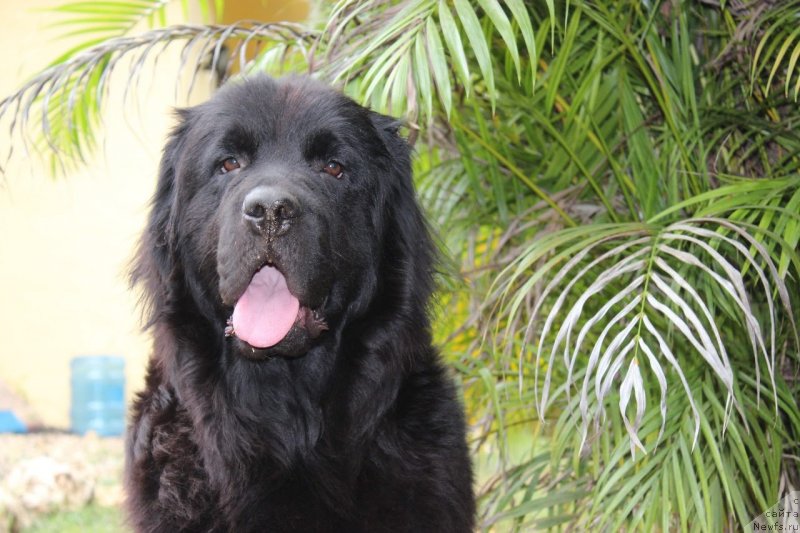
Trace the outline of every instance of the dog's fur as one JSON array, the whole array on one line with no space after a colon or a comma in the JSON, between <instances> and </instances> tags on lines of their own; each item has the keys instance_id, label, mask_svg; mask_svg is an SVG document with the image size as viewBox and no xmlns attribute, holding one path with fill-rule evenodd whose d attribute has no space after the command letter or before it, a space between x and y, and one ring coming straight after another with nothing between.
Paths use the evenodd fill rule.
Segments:
<instances>
[{"instance_id":1,"label":"dog's fur","mask_svg":"<svg viewBox=\"0 0 800 533\"><path fill-rule=\"evenodd\" d=\"M179 112L180 120L165 148L150 218L132 275L148 301L149 326L155 338L144 391L137 397L127 438L126 483L130 521L138 531L333 532L468 532L473 528L474 502L462 407L432 345L426 308L432 289L433 248L412 187L409 149L393 120L368 110L310 78L271 79L263 76L223 87L208 103ZM302 307L297 323L282 341L268 349L251 346L226 329L226 321L253 274L265 264L278 268ZM279 198L291 198L296 212L282 213L257 229L243 220L242 205L249 192L260 186ZM220 163L233 156L239 167L225 173ZM336 176L324 171L331 161L344 170Z\"/></svg>"}]
</instances>

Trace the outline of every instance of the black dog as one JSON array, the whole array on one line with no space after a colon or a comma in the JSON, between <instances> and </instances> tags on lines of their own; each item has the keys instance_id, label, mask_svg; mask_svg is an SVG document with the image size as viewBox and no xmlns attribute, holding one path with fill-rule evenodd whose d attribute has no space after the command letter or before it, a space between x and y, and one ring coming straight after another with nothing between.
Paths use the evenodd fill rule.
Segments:
<instances>
[{"instance_id":1,"label":"black dog","mask_svg":"<svg viewBox=\"0 0 800 533\"><path fill-rule=\"evenodd\" d=\"M138 531L323 532L468 532L475 516L462 407L432 345L426 308L432 289L432 245L412 187L409 145L397 135L397 122L372 112L313 80L298 77L278 81L260 77L224 87L210 102L180 112L180 121L165 149L152 211L134 270L134 281L144 286L155 341L145 386L134 406L127 444L126 481L131 522Z\"/></svg>"}]
</instances>

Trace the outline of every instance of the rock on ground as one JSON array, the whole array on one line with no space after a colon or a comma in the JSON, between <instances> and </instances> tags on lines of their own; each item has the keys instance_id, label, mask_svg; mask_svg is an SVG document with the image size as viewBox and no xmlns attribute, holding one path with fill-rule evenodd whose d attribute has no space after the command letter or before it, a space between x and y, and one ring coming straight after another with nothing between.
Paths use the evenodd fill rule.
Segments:
<instances>
[{"instance_id":1,"label":"rock on ground","mask_svg":"<svg viewBox=\"0 0 800 533\"><path fill-rule=\"evenodd\" d=\"M78 509L92 502L102 506L119 506L122 502L121 482L123 461L123 446L121 438L100 438L95 435L79 436L63 433L33 433L24 435L0 434L0 533L30 525L37 517L54 512Z\"/></svg>"}]
</instances>

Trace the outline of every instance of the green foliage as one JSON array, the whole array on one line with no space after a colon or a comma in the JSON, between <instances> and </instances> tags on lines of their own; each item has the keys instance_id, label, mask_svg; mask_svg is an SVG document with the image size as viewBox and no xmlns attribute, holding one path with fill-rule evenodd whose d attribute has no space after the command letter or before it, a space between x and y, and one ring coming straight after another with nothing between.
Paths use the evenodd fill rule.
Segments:
<instances>
[{"instance_id":1,"label":"green foliage","mask_svg":"<svg viewBox=\"0 0 800 533\"><path fill-rule=\"evenodd\" d=\"M800 90L800 72L798 62L800 55L800 29L796 26L797 14L800 4L797 0L781 2L759 19L753 28L740 28L740 39L748 38L757 39L758 44L752 58L751 80L755 89L768 93L783 86L784 95L797 101Z\"/></svg>"},{"instance_id":2,"label":"green foliage","mask_svg":"<svg viewBox=\"0 0 800 533\"><path fill-rule=\"evenodd\" d=\"M102 104L99 90L121 55L136 54L138 66L165 43L182 39L203 46L216 64L224 46L241 52L249 42L263 43L262 51L242 70L308 70L339 85L357 100L406 119L413 139L418 139L418 191L448 251L438 312L437 337L461 378L480 469L481 522L485 529L719 530L740 528L799 482L800 425L797 322L800 225L800 138L797 132L800 43L800 2L619 1L423 0L342 0L334 5L319 3L325 20L319 26L263 25L156 28L137 37L115 38L70 56L0 104L0 113L23 121L32 108L46 116L60 104L73 119L59 128L41 124L47 141L68 156L80 155ZM187 56L181 65L196 70L200 60ZM104 27L95 13L86 29Z\"/></svg>"}]
</instances>

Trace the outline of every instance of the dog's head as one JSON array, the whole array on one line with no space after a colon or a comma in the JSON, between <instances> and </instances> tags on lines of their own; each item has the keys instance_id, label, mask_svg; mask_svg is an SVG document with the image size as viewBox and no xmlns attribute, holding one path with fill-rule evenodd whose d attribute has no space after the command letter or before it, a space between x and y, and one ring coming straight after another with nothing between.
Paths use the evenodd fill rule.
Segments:
<instances>
[{"instance_id":1,"label":"dog's head","mask_svg":"<svg viewBox=\"0 0 800 533\"><path fill-rule=\"evenodd\" d=\"M178 112L180 120L165 149L153 208L134 277L143 280L158 321L195 312L224 333L244 357L301 356L329 330L374 312L395 316L422 313L430 290L431 244L412 189L409 146L397 135L398 122L368 110L326 86L308 78L271 79L263 76L225 86L208 103Z\"/></svg>"}]
</instances>

